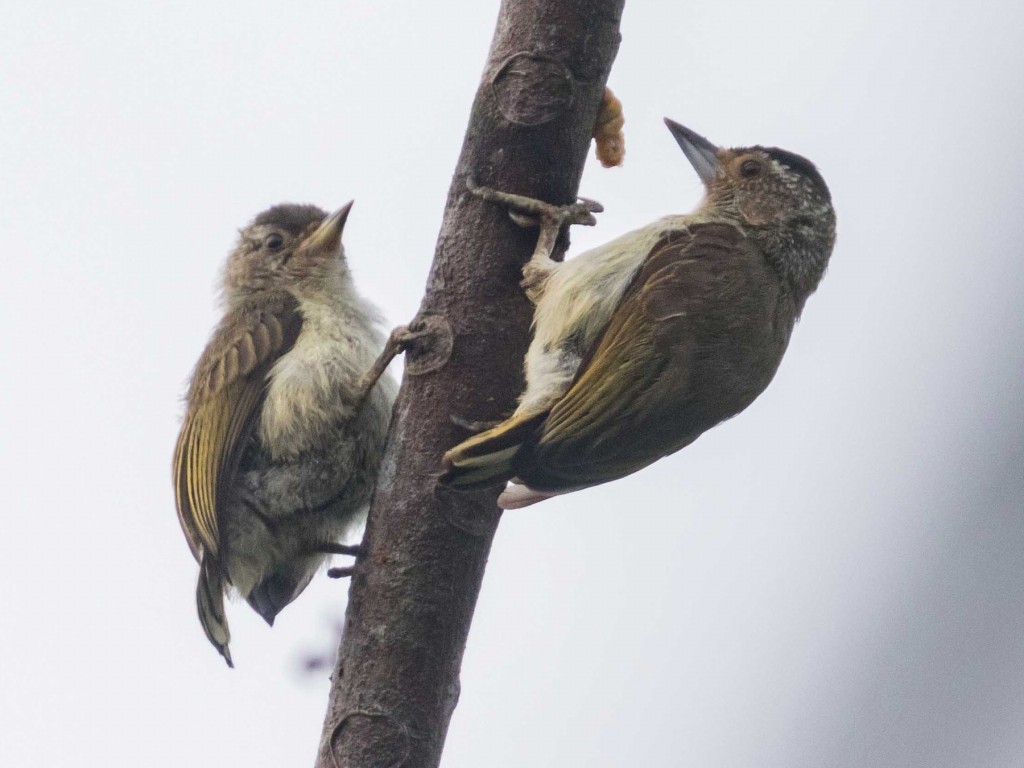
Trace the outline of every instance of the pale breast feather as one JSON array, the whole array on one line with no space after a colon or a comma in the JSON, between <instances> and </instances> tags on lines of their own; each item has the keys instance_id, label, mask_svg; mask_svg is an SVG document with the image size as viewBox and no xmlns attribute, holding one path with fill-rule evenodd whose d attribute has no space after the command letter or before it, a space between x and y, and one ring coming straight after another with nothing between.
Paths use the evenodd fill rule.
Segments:
<instances>
[{"instance_id":1,"label":"pale breast feather","mask_svg":"<svg viewBox=\"0 0 1024 768\"><path fill-rule=\"evenodd\" d=\"M595 343L647 256L657 244L674 231L685 232L688 225L696 222L693 216L668 216L568 260L550 275L534 315L534 337L528 350L525 362L527 385L517 412L521 414L545 410L567 391L575 378L583 356Z\"/></svg>"},{"instance_id":2,"label":"pale breast feather","mask_svg":"<svg viewBox=\"0 0 1024 768\"><path fill-rule=\"evenodd\" d=\"M303 300L299 308L304 318L302 331L292 349L278 360L269 373L259 432L262 446L273 446L273 459L279 459L308 450L328 432L351 417L354 397L339 397L339 390L356 392L363 373L372 365L376 351L367 347L365 339L380 340L371 318L338 311L334 306Z\"/></svg>"}]
</instances>

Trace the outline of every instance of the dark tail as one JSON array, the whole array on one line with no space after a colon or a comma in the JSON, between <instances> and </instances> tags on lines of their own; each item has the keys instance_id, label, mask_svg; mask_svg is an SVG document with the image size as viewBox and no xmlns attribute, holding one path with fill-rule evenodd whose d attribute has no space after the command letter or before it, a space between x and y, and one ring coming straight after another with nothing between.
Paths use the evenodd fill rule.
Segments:
<instances>
[{"instance_id":1,"label":"dark tail","mask_svg":"<svg viewBox=\"0 0 1024 768\"><path fill-rule=\"evenodd\" d=\"M224 609L224 594L225 586L223 574L219 563L205 551L202 556L197 587L197 608L200 621L207 638L224 658L230 668L233 664L229 649L230 635Z\"/></svg>"},{"instance_id":2,"label":"dark tail","mask_svg":"<svg viewBox=\"0 0 1024 768\"><path fill-rule=\"evenodd\" d=\"M495 427L465 441L446 453L443 458L444 474L440 479L441 483L450 487L467 490L486 487L506 482L515 475L514 463L524 445L532 442L539 427L547 416L547 411L537 414L515 416Z\"/></svg>"}]
</instances>

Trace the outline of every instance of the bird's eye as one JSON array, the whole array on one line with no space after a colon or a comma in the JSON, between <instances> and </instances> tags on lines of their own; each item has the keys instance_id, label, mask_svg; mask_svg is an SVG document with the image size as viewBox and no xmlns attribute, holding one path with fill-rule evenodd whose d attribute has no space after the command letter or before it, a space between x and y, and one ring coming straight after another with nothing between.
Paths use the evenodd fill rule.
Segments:
<instances>
[{"instance_id":1,"label":"bird's eye","mask_svg":"<svg viewBox=\"0 0 1024 768\"><path fill-rule=\"evenodd\" d=\"M278 233L271 233L264 242L265 247L271 250L277 250L282 246L284 241L282 236Z\"/></svg>"},{"instance_id":2,"label":"bird's eye","mask_svg":"<svg viewBox=\"0 0 1024 768\"><path fill-rule=\"evenodd\" d=\"M755 160L746 160L741 164L740 171L741 175L746 178L753 178L760 174L761 170L761 164Z\"/></svg>"}]
</instances>

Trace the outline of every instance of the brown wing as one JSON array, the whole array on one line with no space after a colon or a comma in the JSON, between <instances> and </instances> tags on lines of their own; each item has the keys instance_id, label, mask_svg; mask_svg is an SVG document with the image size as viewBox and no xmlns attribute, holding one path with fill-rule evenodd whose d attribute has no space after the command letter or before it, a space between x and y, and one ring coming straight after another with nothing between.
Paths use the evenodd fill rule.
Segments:
<instances>
[{"instance_id":1,"label":"brown wing","mask_svg":"<svg viewBox=\"0 0 1024 768\"><path fill-rule=\"evenodd\" d=\"M198 558L202 548L216 556L219 548L217 513L218 499L231 482L248 439L254 429L265 393L266 376L273 363L293 346L301 328L301 317L295 300L286 294L266 308L237 310L226 317L203 352L194 372L187 399L187 409L175 451L173 471L179 520L194 555Z\"/></svg>"},{"instance_id":2,"label":"brown wing","mask_svg":"<svg viewBox=\"0 0 1024 768\"><path fill-rule=\"evenodd\" d=\"M553 408L532 451L525 455L519 477L533 489L550 490L584 487L627 475L688 444L710 427L746 406L767 383L759 371L750 370L749 351L762 348L779 287L763 259L736 228L723 224L702 224L671 235L656 246L621 301L570 390Z\"/></svg>"}]
</instances>

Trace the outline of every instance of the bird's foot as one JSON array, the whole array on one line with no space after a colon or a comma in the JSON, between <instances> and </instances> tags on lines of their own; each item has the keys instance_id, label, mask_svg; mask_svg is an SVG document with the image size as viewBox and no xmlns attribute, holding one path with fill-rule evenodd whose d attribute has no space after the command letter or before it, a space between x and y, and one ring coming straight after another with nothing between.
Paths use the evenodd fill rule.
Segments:
<instances>
[{"instance_id":1,"label":"bird's foot","mask_svg":"<svg viewBox=\"0 0 1024 768\"><path fill-rule=\"evenodd\" d=\"M485 421L469 420L456 415L450 415L449 420L454 424L472 433L476 433L483 432L495 427L500 424L502 420Z\"/></svg>"},{"instance_id":2,"label":"bird's foot","mask_svg":"<svg viewBox=\"0 0 1024 768\"><path fill-rule=\"evenodd\" d=\"M576 203L565 205L556 205L525 196L504 192L485 186L479 186L471 176L467 181L467 187L472 194L486 201L509 208L509 214L513 221L522 227L553 226L559 229L565 226L576 224L591 226L596 225L596 218L592 215L603 211L603 206L598 202L587 198L579 197Z\"/></svg>"},{"instance_id":3,"label":"bird's foot","mask_svg":"<svg viewBox=\"0 0 1024 768\"><path fill-rule=\"evenodd\" d=\"M358 557L365 554L365 549L360 545L346 545L338 543L330 542L318 546L316 552L324 554L336 554L353 556Z\"/></svg>"},{"instance_id":4,"label":"bird's foot","mask_svg":"<svg viewBox=\"0 0 1024 768\"><path fill-rule=\"evenodd\" d=\"M432 334L429 329L411 330L410 326L399 326L392 330L383 350L360 382L355 413L358 414L368 398L370 393L394 358L406 351L418 341Z\"/></svg>"},{"instance_id":5,"label":"bird's foot","mask_svg":"<svg viewBox=\"0 0 1024 768\"><path fill-rule=\"evenodd\" d=\"M363 557L366 553L365 547L361 545L347 545L334 542L329 542L317 546L316 552L323 554L346 555L358 558ZM328 577L336 579L352 576L358 566L358 561L357 564L350 566L329 568L327 572Z\"/></svg>"},{"instance_id":6,"label":"bird's foot","mask_svg":"<svg viewBox=\"0 0 1024 768\"><path fill-rule=\"evenodd\" d=\"M555 205L539 200L515 194L503 192L484 186L479 186L471 177L466 180L469 191L479 198L508 208L510 218L518 225L524 227L539 227L538 241L530 263L541 269L547 269L556 264L551 257L561 231L565 226L578 225L593 226L598 222L593 214L603 212L603 206L596 201L581 197L574 203L567 205Z\"/></svg>"}]
</instances>

